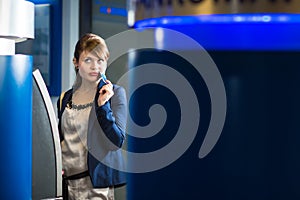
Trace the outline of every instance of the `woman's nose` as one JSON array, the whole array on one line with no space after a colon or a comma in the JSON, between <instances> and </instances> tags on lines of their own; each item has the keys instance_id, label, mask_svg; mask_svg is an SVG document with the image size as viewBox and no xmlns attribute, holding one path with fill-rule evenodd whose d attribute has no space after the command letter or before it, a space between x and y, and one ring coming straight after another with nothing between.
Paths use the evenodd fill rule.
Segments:
<instances>
[{"instance_id":1,"label":"woman's nose","mask_svg":"<svg viewBox=\"0 0 300 200\"><path fill-rule=\"evenodd\" d=\"M99 63L97 61L93 61L91 65L92 70L93 69L95 69L99 68Z\"/></svg>"}]
</instances>

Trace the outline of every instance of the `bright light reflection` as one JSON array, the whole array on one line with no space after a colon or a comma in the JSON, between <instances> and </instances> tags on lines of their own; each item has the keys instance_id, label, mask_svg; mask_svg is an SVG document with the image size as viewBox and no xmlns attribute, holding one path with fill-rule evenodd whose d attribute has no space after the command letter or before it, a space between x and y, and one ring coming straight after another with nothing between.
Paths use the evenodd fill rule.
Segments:
<instances>
[{"instance_id":1,"label":"bright light reflection","mask_svg":"<svg viewBox=\"0 0 300 200\"><path fill-rule=\"evenodd\" d=\"M156 44L158 49L162 49L163 48L164 34L163 28L158 28L156 29L155 30L155 34Z\"/></svg>"},{"instance_id":2,"label":"bright light reflection","mask_svg":"<svg viewBox=\"0 0 300 200\"><path fill-rule=\"evenodd\" d=\"M133 26L135 21L135 14L133 10L129 10L128 13L128 24L129 26Z\"/></svg>"}]
</instances>

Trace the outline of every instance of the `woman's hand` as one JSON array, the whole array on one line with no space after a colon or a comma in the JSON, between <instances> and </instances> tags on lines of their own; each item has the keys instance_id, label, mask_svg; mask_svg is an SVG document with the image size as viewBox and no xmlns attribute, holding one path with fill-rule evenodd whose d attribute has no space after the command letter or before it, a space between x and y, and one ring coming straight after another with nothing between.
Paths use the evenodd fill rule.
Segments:
<instances>
[{"instance_id":1,"label":"woman's hand","mask_svg":"<svg viewBox=\"0 0 300 200\"><path fill-rule=\"evenodd\" d=\"M114 95L113 88L113 84L108 80L106 80L106 82L107 84L102 86L102 87L99 92L98 102L98 106L102 106L103 105Z\"/></svg>"}]
</instances>

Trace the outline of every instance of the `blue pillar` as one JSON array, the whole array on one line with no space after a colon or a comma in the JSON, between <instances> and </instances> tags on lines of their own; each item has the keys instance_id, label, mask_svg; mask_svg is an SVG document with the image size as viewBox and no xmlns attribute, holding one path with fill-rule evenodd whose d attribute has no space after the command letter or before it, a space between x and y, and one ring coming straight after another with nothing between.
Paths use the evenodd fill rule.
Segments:
<instances>
[{"instance_id":1,"label":"blue pillar","mask_svg":"<svg viewBox=\"0 0 300 200\"><path fill-rule=\"evenodd\" d=\"M31 154L32 111L32 57L24 55L13 55L11 56L0 56L0 144L1 148L0 155L1 160L0 169L0 199L4 199L13 200L17 199L24 200L31 199Z\"/></svg>"}]
</instances>

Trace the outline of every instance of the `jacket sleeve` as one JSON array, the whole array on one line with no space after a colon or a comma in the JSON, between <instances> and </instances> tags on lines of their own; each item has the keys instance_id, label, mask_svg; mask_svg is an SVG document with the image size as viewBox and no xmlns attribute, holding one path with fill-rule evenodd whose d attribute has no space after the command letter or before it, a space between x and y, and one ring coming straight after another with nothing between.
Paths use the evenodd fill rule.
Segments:
<instances>
[{"instance_id":1,"label":"jacket sleeve","mask_svg":"<svg viewBox=\"0 0 300 200\"><path fill-rule=\"evenodd\" d=\"M106 102L104 105L100 106L101 107L96 106L96 111L97 119L105 135L113 144L114 145L108 145L112 148L110 149L116 150L122 147L123 141L124 143L126 133L127 111L127 105L126 94L124 88L118 86L114 88L114 94L110 101Z\"/></svg>"}]
</instances>

